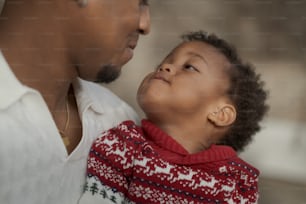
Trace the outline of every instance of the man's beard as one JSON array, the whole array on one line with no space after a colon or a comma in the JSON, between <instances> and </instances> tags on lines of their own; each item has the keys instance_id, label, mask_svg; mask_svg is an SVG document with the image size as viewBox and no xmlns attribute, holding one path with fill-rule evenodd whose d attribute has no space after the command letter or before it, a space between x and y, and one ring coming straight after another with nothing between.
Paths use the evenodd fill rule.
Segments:
<instances>
[{"instance_id":1,"label":"man's beard","mask_svg":"<svg viewBox=\"0 0 306 204\"><path fill-rule=\"evenodd\" d=\"M97 74L95 82L100 83L109 83L113 81L119 77L121 73L121 69L120 68L110 64L106 65L104 65L101 70Z\"/></svg>"}]
</instances>

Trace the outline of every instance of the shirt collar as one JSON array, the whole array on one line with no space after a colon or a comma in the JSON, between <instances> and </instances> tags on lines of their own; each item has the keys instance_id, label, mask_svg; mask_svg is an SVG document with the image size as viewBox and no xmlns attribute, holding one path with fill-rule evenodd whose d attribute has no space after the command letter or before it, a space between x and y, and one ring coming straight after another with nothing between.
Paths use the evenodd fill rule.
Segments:
<instances>
[{"instance_id":1,"label":"shirt collar","mask_svg":"<svg viewBox=\"0 0 306 204\"><path fill-rule=\"evenodd\" d=\"M90 108L94 111L99 114L103 114L104 113L109 109L118 106L122 103L122 100L108 89L97 83L87 81L80 78L76 78L73 83L74 90L78 106L79 112L81 114L83 114L86 110Z\"/></svg>"},{"instance_id":2,"label":"shirt collar","mask_svg":"<svg viewBox=\"0 0 306 204\"><path fill-rule=\"evenodd\" d=\"M29 92L33 92L35 91L23 85L16 77L9 66L4 57L1 51L0 52L0 99L1 97L0 104L0 109L5 109L12 104L22 97L25 93Z\"/></svg>"},{"instance_id":3,"label":"shirt collar","mask_svg":"<svg viewBox=\"0 0 306 204\"><path fill-rule=\"evenodd\" d=\"M79 78L76 78L73 83L73 85L77 102L80 115L83 114L88 108L92 108L96 113L102 114L108 109L115 106L120 105L121 101L119 98L110 91L99 84L83 80ZM33 92L38 93L34 90L22 84L16 77L10 68L3 55L1 51L0 52L0 105L0 109L4 109L6 108L19 99L25 94L29 92Z\"/></svg>"}]
</instances>

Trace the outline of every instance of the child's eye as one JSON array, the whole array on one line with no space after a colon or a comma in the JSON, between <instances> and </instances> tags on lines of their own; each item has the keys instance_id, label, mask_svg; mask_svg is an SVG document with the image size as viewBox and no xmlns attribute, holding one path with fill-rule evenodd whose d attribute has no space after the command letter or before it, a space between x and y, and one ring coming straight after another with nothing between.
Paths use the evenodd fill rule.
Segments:
<instances>
[{"instance_id":1,"label":"child's eye","mask_svg":"<svg viewBox=\"0 0 306 204\"><path fill-rule=\"evenodd\" d=\"M184 69L189 70L191 70L199 72L199 70L197 68L190 64L185 64L184 67Z\"/></svg>"}]
</instances>

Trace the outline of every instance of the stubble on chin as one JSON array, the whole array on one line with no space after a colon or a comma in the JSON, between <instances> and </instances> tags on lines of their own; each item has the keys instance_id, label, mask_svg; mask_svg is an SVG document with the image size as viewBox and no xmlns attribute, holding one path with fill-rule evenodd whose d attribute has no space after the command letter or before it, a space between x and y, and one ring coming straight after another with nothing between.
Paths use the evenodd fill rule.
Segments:
<instances>
[{"instance_id":1,"label":"stubble on chin","mask_svg":"<svg viewBox=\"0 0 306 204\"><path fill-rule=\"evenodd\" d=\"M121 73L121 69L119 67L109 64L107 65L103 65L101 69L97 74L95 81L97 83L109 83L115 80L119 77Z\"/></svg>"}]
</instances>

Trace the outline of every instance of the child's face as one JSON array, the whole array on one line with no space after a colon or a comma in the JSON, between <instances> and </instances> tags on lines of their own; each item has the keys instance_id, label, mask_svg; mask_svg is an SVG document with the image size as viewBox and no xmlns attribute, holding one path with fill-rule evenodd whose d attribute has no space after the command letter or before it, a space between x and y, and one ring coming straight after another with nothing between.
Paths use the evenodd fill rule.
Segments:
<instances>
[{"instance_id":1,"label":"child's face","mask_svg":"<svg viewBox=\"0 0 306 204\"><path fill-rule=\"evenodd\" d=\"M137 95L138 103L146 114L148 118L156 118L157 120L178 119L181 117L187 117L190 119L197 115L209 114L210 111L214 111L217 107L219 100L225 97L225 93L229 85L229 80L225 71L229 64L226 58L213 47L205 43L196 41L184 42L174 49L162 62L155 71L147 75L140 86Z\"/></svg>"}]
</instances>

